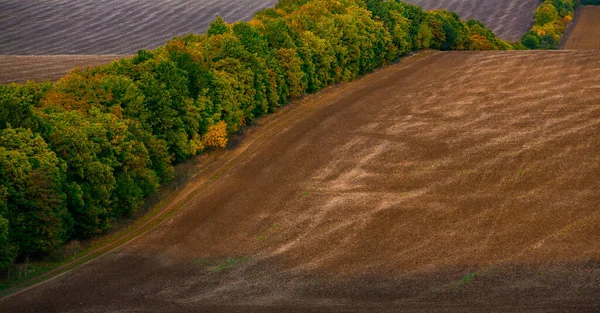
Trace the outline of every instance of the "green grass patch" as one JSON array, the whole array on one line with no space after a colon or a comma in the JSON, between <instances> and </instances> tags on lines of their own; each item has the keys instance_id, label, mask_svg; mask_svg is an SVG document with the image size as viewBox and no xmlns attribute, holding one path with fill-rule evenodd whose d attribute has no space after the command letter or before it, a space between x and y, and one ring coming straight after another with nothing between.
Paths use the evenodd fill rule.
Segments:
<instances>
[{"instance_id":1,"label":"green grass patch","mask_svg":"<svg viewBox=\"0 0 600 313\"><path fill-rule=\"evenodd\" d=\"M459 281L454 283L453 286L456 289L458 289L467 285L473 281L476 277L480 276L480 273L478 272L472 272L474 273L470 273L462 277Z\"/></svg>"},{"instance_id":2,"label":"green grass patch","mask_svg":"<svg viewBox=\"0 0 600 313\"><path fill-rule=\"evenodd\" d=\"M239 264L248 260L250 258L246 257L242 257L244 258L233 259L229 259L225 261L219 265L210 269L210 272L215 273L220 272L224 270L229 269Z\"/></svg>"},{"instance_id":3,"label":"green grass patch","mask_svg":"<svg viewBox=\"0 0 600 313\"><path fill-rule=\"evenodd\" d=\"M192 261L193 264L200 265L208 265L212 263L211 261L205 259L197 258Z\"/></svg>"},{"instance_id":4,"label":"green grass patch","mask_svg":"<svg viewBox=\"0 0 600 313\"><path fill-rule=\"evenodd\" d=\"M258 241L263 241L269 237L271 235L277 231L280 227L280 225L276 223L275 224L262 234L257 237Z\"/></svg>"}]
</instances>

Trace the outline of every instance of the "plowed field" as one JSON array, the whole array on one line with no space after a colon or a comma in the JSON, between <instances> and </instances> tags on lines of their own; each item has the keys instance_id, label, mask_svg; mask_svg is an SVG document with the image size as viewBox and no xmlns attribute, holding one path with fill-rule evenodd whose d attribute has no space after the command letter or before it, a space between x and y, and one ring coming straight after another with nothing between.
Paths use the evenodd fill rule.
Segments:
<instances>
[{"instance_id":1,"label":"plowed field","mask_svg":"<svg viewBox=\"0 0 600 313\"><path fill-rule=\"evenodd\" d=\"M566 49L579 50L600 50L600 6L583 6L581 9L581 13L577 24L568 38L564 48Z\"/></svg>"},{"instance_id":2,"label":"plowed field","mask_svg":"<svg viewBox=\"0 0 600 313\"><path fill-rule=\"evenodd\" d=\"M6 56L0 55L0 84L5 84L15 82L22 83L28 80L42 81L43 80L57 80L76 67L84 68L90 66L96 66L110 63L112 61L126 56L120 55L58 55L36 56Z\"/></svg>"},{"instance_id":3,"label":"plowed field","mask_svg":"<svg viewBox=\"0 0 600 313\"><path fill-rule=\"evenodd\" d=\"M97 54L134 54L140 49L154 49L176 36L192 33L204 33L217 15L221 15L228 22L250 19L257 11L274 5L277 0L105 0L101 1L89 0L43 0L2 0L0 4L0 55Z\"/></svg>"},{"instance_id":4,"label":"plowed field","mask_svg":"<svg viewBox=\"0 0 600 313\"><path fill-rule=\"evenodd\" d=\"M1 312L373 312L595 312L600 309L600 113L600 52L557 51L523 52L435 52L419 54L355 82L331 88L293 104L268 123L254 127L242 145L233 150L225 173L211 178L210 185L188 185L184 191L202 188L201 193L170 219L142 237L64 276L0 301Z\"/></svg>"}]
</instances>

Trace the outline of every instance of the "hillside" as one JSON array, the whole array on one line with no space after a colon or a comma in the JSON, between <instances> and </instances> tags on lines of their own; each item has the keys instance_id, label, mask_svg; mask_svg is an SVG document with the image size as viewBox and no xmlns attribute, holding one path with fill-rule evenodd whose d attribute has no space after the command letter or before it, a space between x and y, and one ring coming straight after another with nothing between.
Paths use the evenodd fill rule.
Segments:
<instances>
[{"instance_id":1,"label":"hillside","mask_svg":"<svg viewBox=\"0 0 600 313\"><path fill-rule=\"evenodd\" d=\"M290 101L332 85L353 80L421 49L458 50L513 50L512 44L498 38L480 22L474 20L464 21L455 13L441 10L425 12L420 7L401 2L391 2L352 0L341 2L318 0L302 3L292 0L282 0L277 6L257 13L251 21L228 24L218 16L204 35L192 34L177 38L154 50L140 50L134 57L121 59L108 65L71 72L56 82L0 85L0 212L0 271L6 270L6 280L16 279L10 273L17 263L27 264L57 252L69 241L105 234L116 223L137 213L149 197L174 178L174 166L193 157L226 147L229 138L259 117L275 112ZM19 273L32 273L24 268Z\"/></svg>"},{"instance_id":2,"label":"hillside","mask_svg":"<svg viewBox=\"0 0 600 313\"><path fill-rule=\"evenodd\" d=\"M291 106L269 124L254 128L245 142L231 153L237 157L223 166L229 168L172 218L144 236L62 278L44 284L20 294L0 300L0 312L113 312L136 311L188 312L221 312L436 311L443 312L568 311L579 312L600 310L600 228L599 199L600 152L600 88L600 52L546 51L540 52L424 52L354 82L330 88Z\"/></svg>"}]
</instances>

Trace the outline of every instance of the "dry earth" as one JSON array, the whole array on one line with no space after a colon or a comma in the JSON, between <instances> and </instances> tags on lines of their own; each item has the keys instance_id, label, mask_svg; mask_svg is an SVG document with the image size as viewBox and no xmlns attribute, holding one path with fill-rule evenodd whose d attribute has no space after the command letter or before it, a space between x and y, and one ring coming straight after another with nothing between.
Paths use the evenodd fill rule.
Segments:
<instances>
[{"instance_id":1,"label":"dry earth","mask_svg":"<svg viewBox=\"0 0 600 313\"><path fill-rule=\"evenodd\" d=\"M57 55L35 56L14 56L0 55L0 84L5 84L14 82L18 83L22 83L28 80L34 80L38 81L47 80L57 80L76 67L84 68L106 64L118 59L127 56L121 55Z\"/></svg>"},{"instance_id":2,"label":"dry earth","mask_svg":"<svg viewBox=\"0 0 600 313\"><path fill-rule=\"evenodd\" d=\"M569 36L565 45L564 49L581 50L600 50L600 6L582 6L579 20L573 31Z\"/></svg>"},{"instance_id":3,"label":"dry earth","mask_svg":"<svg viewBox=\"0 0 600 313\"><path fill-rule=\"evenodd\" d=\"M244 142L239 158L200 195L165 223L117 251L89 263L69 275L0 301L0 312L409 312L594 312L600 311L600 85L600 51L519 52L432 52L417 55L357 81L326 90L293 105L271 123L256 128ZM270 131L270 138L259 145L255 139ZM273 123L281 128L274 134Z\"/></svg>"},{"instance_id":4,"label":"dry earth","mask_svg":"<svg viewBox=\"0 0 600 313\"><path fill-rule=\"evenodd\" d=\"M407 2L422 6L425 10L440 9L446 9L455 11L464 19L476 19L481 21L494 31L500 38L514 42L518 41L533 25L533 19L536 9L539 4L539 0L435 0L407 0Z\"/></svg>"},{"instance_id":5,"label":"dry earth","mask_svg":"<svg viewBox=\"0 0 600 313\"><path fill-rule=\"evenodd\" d=\"M0 4L0 55L90 54L131 54L140 49L152 49L162 45L175 36L191 33L204 33L217 15L221 15L228 22L250 19L255 12L274 5L278 0L117 0L105 0L101 1L91 0L2 0Z\"/></svg>"}]
</instances>

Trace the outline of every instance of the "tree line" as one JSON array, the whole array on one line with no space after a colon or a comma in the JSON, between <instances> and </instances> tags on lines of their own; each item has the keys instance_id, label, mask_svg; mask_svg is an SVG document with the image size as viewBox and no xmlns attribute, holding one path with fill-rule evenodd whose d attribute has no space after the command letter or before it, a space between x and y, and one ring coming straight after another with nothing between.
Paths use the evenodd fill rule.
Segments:
<instances>
[{"instance_id":1,"label":"tree line","mask_svg":"<svg viewBox=\"0 0 600 313\"><path fill-rule=\"evenodd\" d=\"M558 47L561 38L566 29L567 25L573 20L573 14L578 3L574 0L543 0L537 9L534 18L534 24L531 30L522 37L521 42L527 49L554 49ZM590 0L594 2L599 0Z\"/></svg>"},{"instance_id":2,"label":"tree line","mask_svg":"<svg viewBox=\"0 0 600 313\"><path fill-rule=\"evenodd\" d=\"M0 269L5 269L15 262L47 255L72 238L88 238L107 231L115 221L137 211L148 195L173 178L175 164L210 149L226 147L228 136L261 116L272 112L292 99L336 83L352 80L414 51L425 49L454 50L509 50L515 47L497 37L479 21L462 21L456 13L440 10L426 12L419 7L399 1L357 0L281 0L275 7L258 12L251 21L228 24L218 17L204 35L192 34L176 38L152 51L139 51L136 56L120 60L108 65L73 71L54 83L48 82L0 85Z\"/></svg>"}]
</instances>

